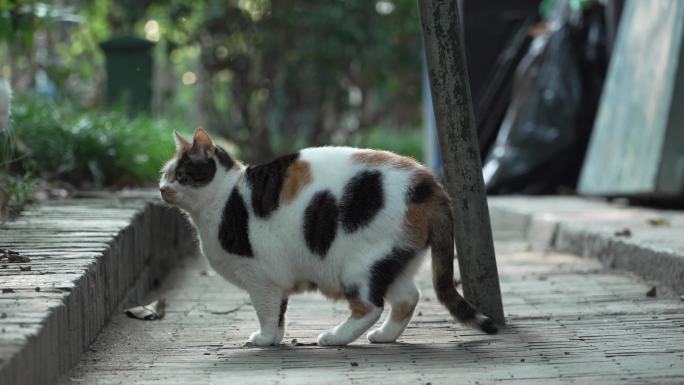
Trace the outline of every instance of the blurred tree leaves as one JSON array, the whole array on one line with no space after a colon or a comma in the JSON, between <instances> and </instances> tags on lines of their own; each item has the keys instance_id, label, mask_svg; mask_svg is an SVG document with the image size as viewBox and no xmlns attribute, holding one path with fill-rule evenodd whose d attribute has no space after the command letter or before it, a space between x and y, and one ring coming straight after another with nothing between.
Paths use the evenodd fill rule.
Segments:
<instances>
[{"instance_id":1,"label":"blurred tree leaves","mask_svg":"<svg viewBox=\"0 0 684 385\"><path fill-rule=\"evenodd\" d=\"M155 20L159 26L159 94L158 111L172 115L183 109L196 111L193 120L236 143L253 160L263 160L275 153L309 145L352 142L365 131L386 127L415 127L420 122L420 33L416 0L192 0L61 0L49 3L32 0L0 0L0 41L6 43L5 52L0 46L0 54L9 54L13 84L23 83L16 90L31 88L37 71L44 70L56 85L58 94L78 98L81 105L94 106L102 99L103 59L97 43L117 33L144 33L148 21ZM196 83L184 87L179 80L186 71L196 75Z\"/></svg>"},{"instance_id":2,"label":"blurred tree leaves","mask_svg":"<svg viewBox=\"0 0 684 385\"><path fill-rule=\"evenodd\" d=\"M206 126L247 147L252 158L261 160L270 156L274 149L285 150L305 145L345 141L359 131L385 124L409 126L418 123L420 92L420 41L417 8L414 0L375 1L363 0L335 0L320 2L305 0L242 0L238 1L200 0L192 2L169 0L151 2L152 14L159 19L169 41L176 47L195 45L200 47L200 91L198 96ZM220 99L230 100L227 104L216 103Z\"/></svg>"}]
</instances>

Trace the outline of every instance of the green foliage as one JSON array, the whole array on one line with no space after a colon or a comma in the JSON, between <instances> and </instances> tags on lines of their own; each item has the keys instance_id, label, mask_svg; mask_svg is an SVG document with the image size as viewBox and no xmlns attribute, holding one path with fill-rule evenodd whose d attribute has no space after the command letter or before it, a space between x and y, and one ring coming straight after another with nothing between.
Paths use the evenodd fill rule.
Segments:
<instances>
[{"instance_id":1,"label":"green foliage","mask_svg":"<svg viewBox=\"0 0 684 385\"><path fill-rule=\"evenodd\" d=\"M171 134L173 127L172 122L143 116L131 117L120 111L104 112L84 111L70 104L57 105L49 101L19 99L13 110L15 146L18 150L11 156L12 151L2 151L4 159L0 159L0 163L9 164L13 169L34 170L40 176L49 180L63 180L81 187L126 186L146 184L156 181L161 165L172 155L174 146ZM0 143L10 143L8 133L0 133Z\"/></svg>"},{"instance_id":2,"label":"green foliage","mask_svg":"<svg viewBox=\"0 0 684 385\"><path fill-rule=\"evenodd\" d=\"M0 170L0 222L9 218L17 216L25 205L32 199L33 194L33 190L36 180L30 173L18 176L5 173Z\"/></svg>"},{"instance_id":3,"label":"green foliage","mask_svg":"<svg viewBox=\"0 0 684 385\"><path fill-rule=\"evenodd\" d=\"M34 87L59 99L90 108L100 106L104 98L104 61L98 43L118 33L132 33L157 41L154 112L165 114L172 111L194 119L192 126L201 126L236 143L251 162L263 161L277 152L284 152L307 146L335 143L352 143L360 137L370 137L373 129L401 131L420 125L421 47L418 11L415 0L329 0L318 2L307 0L91 0L84 2L47 2L39 0L0 0L0 56L7 59L0 64L0 74L10 79L18 94ZM70 156L51 156L51 167L59 167L50 177L67 176L69 180L84 176L99 185L112 183L107 176L108 162L87 167L72 163L91 156L72 151ZM74 115L84 112L73 106L66 106L67 121L49 123L58 127L79 123ZM54 136L55 143L73 142L69 128ZM84 125L101 126L96 112L85 113ZM180 78L187 73L195 80L183 83Z\"/></svg>"},{"instance_id":4,"label":"green foliage","mask_svg":"<svg viewBox=\"0 0 684 385\"><path fill-rule=\"evenodd\" d=\"M154 0L147 16L159 22L162 32L162 41L167 40L172 50L170 56L178 66L186 66L180 72L201 68L195 100L201 105L204 124L211 130L222 134L243 147L254 161L270 157L273 149L293 149L301 143L317 145L330 143L333 137L351 137L357 132L380 126L408 127L415 126L420 115L420 38L417 7L414 0L335 0L320 2L305 0L243 0L239 1L201 0L190 2L179 0ZM180 58L193 58L194 62Z\"/></svg>"},{"instance_id":5,"label":"green foliage","mask_svg":"<svg viewBox=\"0 0 684 385\"><path fill-rule=\"evenodd\" d=\"M358 147L385 150L391 151L405 156L409 156L419 161L423 160L423 131L419 129L397 131L375 128L366 132L353 140L352 144Z\"/></svg>"},{"instance_id":6,"label":"green foliage","mask_svg":"<svg viewBox=\"0 0 684 385\"><path fill-rule=\"evenodd\" d=\"M60 97L76 97L83 105L93 105L98 101L94 94L94 90L102 81L102 72L103 62L98 43L110 34L110 28L107 19L111 4L111 0L92 0L76 6L36 0L0 0L0 55L3 59L0 63L0 75L12 80L13 85L19 85L19 91L26 91L24 87L36 85L36 75L40 73L44 87L47 79L56 85L56 90L49 91Z\"/></svg>"},{"instance_id":7,"label":"green foliage","mask_svg":"<svg viewBox=\"0 0 684 385\"><path fill-rule=\"evenodd\" d=\"M110 0L89 0L79 7L78 16L82 22L72 26L72 32L67 40L60 40L55 38L54 52L50 54L51 64L45 66L49 76L56 83L60 96L89 98L80 102L85 105L93 105L99 102L97 95L93 95L93 88L99 83L103 82L104 57L99 47L99 43L105 40L111 33L111 29L107 19L111 7Z\"/></svg>"},{"instance_id":8,"label":"green foliage","mask_svg":"<svg viewBox=\"0 0 684 385\"><path fill-rule=\"evenodd\" d=\"M5 41L11 45L20 48L32 48L35 31L41 27L46 18L38 17L34 9L37 1L0 0L0 39Z\"/></svg>"}]
</instances>

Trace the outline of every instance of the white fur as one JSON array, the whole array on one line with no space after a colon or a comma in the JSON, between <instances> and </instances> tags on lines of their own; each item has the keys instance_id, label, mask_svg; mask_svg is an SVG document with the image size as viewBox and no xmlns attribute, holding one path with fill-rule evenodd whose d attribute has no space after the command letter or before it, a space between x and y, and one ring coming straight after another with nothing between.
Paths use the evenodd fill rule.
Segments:
<instances>
[{"instance_id":1,"label":"white fur","mask_svg":"<svg viewBox=\"0 0 684 385\"><path fill-rule=\"evenodd\" d=\"M387 166L365 165L353 162L351 156L360 149L345 147L306 148L300 152L300 159L309 162L313 182L305 187L290 204L283 204L266 219L256 217L251 208L251 194L244 175L245 166L228 170L218 166L216 175L210 184L201 188L191 188L169 181L165 172L159 187L168 187L176 191L176 205L188 213L198 232L201 250L215 270L232 283L248 291L260 321L261 329L250 337L250 342L256 345L270 345L279 343L283 336L283 329L276 327L281 300L286 298L298 283L314 282L323 293L342 293L345 285L358 285L362 297L368 296L369 268L396 246L406 245L402 224L406 209L405 196L410 176L416 170L403 170ZM329 190L340 201L344 187L354 175L364 169L381 169L383 177L384 206L368 225L350 234L338 229L337 235L324 259L307 248L302 230L305 210L315 192ZM244 200L249 213L249 238L254 254L253 258L226 253L219 242L218 231L224 207L232 189L236 185ZM376 308L360 319L349 319L330 331L319 335L319 345L343 345L353 341L371 327L380 317L383 308ZM422 254L412 262L403 273L390 287L386 297L390 304L417 304L418 292L413 283L413 277L422 259ZM371 342L392 342L402 333L409 319L399 324L389 320L369 336ZM165 166L165 171L172 170L176 165L174 159Z\"/></svg>"},{"instance_id":2,"label":"white fur","mask_svg":"<svg viewBox=\"0 0 684 385\"><path fill-rule=\"evenodd\" d=\"M404 274L389 288L386 300L391 304L400 304L412 306L414 309L418 302L420 294L413 281L413 276L408 276ZM390 314L385 321L382 326L372 331L367 335L370 342L383 343L394 342L403 332L407 326L411 318L410 316L399 322L395 322Z\"/></svg>"},{"instance_id":3,"label":"white fur","mask_svg":"<svg viewBox=\"0 0 684 385\"><path fill-rule=\"evenodd\" d=\"M8 83L4 79L0 78L0 131L6 129L9 125L9 121L11 110L12 91Z\"/></svg>"}]
</instances>

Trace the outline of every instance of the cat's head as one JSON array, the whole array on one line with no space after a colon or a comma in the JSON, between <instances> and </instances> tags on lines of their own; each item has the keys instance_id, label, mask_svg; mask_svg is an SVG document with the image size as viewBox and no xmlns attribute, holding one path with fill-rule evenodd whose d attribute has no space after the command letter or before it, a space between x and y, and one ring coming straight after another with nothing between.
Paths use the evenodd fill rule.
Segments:
<instances>
[{"instance_id":1,"label":"cat's head","mask_svg":"<svg viewBox=\"0 0 684 385\"><path fill-rule=\"evenodd\" d=\"M202 203L205 198L211 197L212 193L223 178L235 164L233 160L224 149L214 144L208 134L203 129L197 128L191 142L182 137L178 132L174 131L174 138L176 145L176 154L163 166L159 185L162 199L167 203L189 210Z\"/></svg>"}]
</instances>

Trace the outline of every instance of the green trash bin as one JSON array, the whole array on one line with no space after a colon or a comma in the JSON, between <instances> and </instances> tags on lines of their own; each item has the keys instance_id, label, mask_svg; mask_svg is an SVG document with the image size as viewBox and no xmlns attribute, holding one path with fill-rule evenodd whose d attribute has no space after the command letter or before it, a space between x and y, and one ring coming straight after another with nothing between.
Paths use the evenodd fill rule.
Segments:
<instances>
[{"instance_id":1,"label":"green trash bin","mask_svg":"<svg viewBox=\"0 0 684 385\"><path fill-rule=\"evenodd\" d=\"M115 37L100 43L100 47L104 52L106 59L106 72L107 104L110 105L125 102L130 112L149 112L151 108L153 72L153 57L152 50L156 43L135 36L124 35Z\"/></svg>"}]
</instances>

